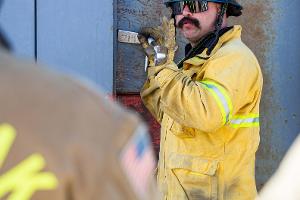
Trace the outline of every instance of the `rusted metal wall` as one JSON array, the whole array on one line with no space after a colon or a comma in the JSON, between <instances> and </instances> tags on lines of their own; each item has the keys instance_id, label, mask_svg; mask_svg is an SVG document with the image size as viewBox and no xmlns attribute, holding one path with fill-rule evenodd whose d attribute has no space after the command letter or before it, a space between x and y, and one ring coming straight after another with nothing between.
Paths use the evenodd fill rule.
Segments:
<instances>
[{"instance_id":1,"label":"rusted metal wall","mask_svg":"<svg viewBox=\"0 0 300 200\"><path fill-rule=\"evenodd\" d=\"M119 29L135 31L139 31L141 27L150 26L156 26L160 24L160 18L164 15L169 15L168 11L162 3L162 0L140 0L136 1L128 0L117 0L117 28ZM141 48L137 45L118 43L116 51L117 58L116 67L116 81L115 79L117 93L135 93L139 92L141 86L145 78L144 63L144 55ZM181 57L184 55L182 47L177 53L177 58ZM179 36L178 44L183 47L184 43L182 37Z\"/></svg>"},{"instance_id":2,"label":"rusted metal wall","mask_svg":"<svg viewBox=\"0 0 300 200\"><path fill-rule=\"evenodd\" d=\"M272 0L263 1L256 1L246 0L243 4L244 8L243 17L235 19L231 21L234 24L238 23L243 25L243 40L253 51L257 57L261 65L264 77L264 84L260 115L261 119L261 143L257 154L256 171L256 176L258 189L260 189L276 168L282 156L282 153L277 153L275 142L271 140L276 134L276 130L274 130L274 122L273 118L278 112L279 105L278 104L276 95L273 93L277 90L274 86L274 69L277 67L275 62L269 59L275 46L276 34L274 27L275 18L276 18L278 14L276 10L277 7Z\"/></svg>"},{"instance_id":3,"label":"rusted metal wall","mask_svg":"<svg viewBox=\"0 0 300 200\"><path fill-rule=\"evenodd\" d=\"M263 96L261 104L261 143L257 155L256 175L258 190L266 181L276 169L284 154L300 131L300 108L298 101L300 98L300 81L297 77L300 73L300 58L298 55L300 43L299 39L300 29L298 25L300 1L296 0L286 1L264 0L265 1L253 0L244 0L239 2L244 6L243 16L229 20L231 24L241 24L243 28L242 40L253 50L261 65L264 76L264 85ZM128 94L137 94L145 78L145 74L143 70L144 58L140 48L137 46L126 44L118 44L116 50L116 77L115 81L117 94L123 94L122 98L123 102L131 102L131 106L137 105L138 111L144 114L145 111L141 111L140 101L138 99L132 100ZM159 19L163 14L168 15L168 12L162 4L162 0L140 0L136 1L128 0L118 0L116 6L117 28L128 30L137 31L143 26L151 26L159 24ZM177 54L177 59L183 56L183 46L185 42L182 36L178 35L180 50Z\"/></svg>"},{"instance_id":4,"label":"rusted metal wall","mask_svg":"<svg viewBox=\"0 0 300 200\"><path fill-rule=\"evenodd\" d=\"M261 104L261 143L257 155L256 176L258 189L262 186L278 166L284 154L300 131L300 107L298 101L300 98L300 82L298 78L300 71L300 59L298 55L300 42L299 38L300 30L298 25L300 15L297 9L300 7L300 1L293 0L289 1L279 1L269 0L261 1L245 0L243 4L245 8L243 17L232 21L232 23L240 23L244 26L243 40L255 53L261 65L264 76L264 85L263 96Z\"/></svg>"}]
</instances>

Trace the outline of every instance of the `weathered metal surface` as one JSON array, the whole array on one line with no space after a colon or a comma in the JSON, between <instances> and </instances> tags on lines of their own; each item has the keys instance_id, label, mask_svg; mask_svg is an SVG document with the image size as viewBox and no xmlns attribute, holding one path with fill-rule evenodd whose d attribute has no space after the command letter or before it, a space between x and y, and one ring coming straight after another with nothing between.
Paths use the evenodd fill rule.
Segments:
<instances>
[{"instance_id":1,"label":"weathered metal surface","mask_svg":"<svg viewBox=\"0 0 300 200\"><path fill-rule=\"evenodd\" d=\"M270 0L262 1L245 0L242 5L245 5L244 17L237 19L236 22L242 24L244 28L243 38L245 42L254 52L257 56L262 67L264 78L264 87L261 105L261 143L257 155L256 174L258 190L260 188L276 169L284 154L300 130L300 106L298 106L298 99L300 99L300 81L296 78L300 73L300 59L298 55L300 42L299 37L300 31L299 26L295 26L298 22L300 16L298 9L300 5L300 1L291 1L287 2Z\"/></svg>"},{"instance_id":2,"label":"weathered metal surface","mask_svg":"<svg viewBox=\"0 0 300 200\"><path fill-rule=\"evenodd\" d=\"M258 188L259 190L276 169L284 154L300 130L300 106L298 106L298 99L300 99L300 81L297 77L300 73L300 57L297 55L300 49L299 33L300 29L297 25L300 14L297 9L300 7L300 1L283 1L267 0L263 1L255 0L244 0L239 2L244 6L243 16L236 18L230 18L230 24L241 24L243 28L242 40L253 50L261 65L264 76L264 87L261 105L261 143L257 155L256 175ZM159 24L159 19L163 14L167 14L167 10L163 9L162 0L156 0L145 1L117 0L117 10L118 28L126 30L138 31L143 26L151 26ZM138 46L126 44L118 44L117 53L118 57L116 69L117 70L116 85L117 92L122 93L137 93L140 89L145 77L143 69L144 61L144 56ZM180 50L177 55L177 59L183 56L183 49L184 39L178 33Z\"/></svg>"},{"instance_id":3,"label":"weathered metal surface","mask_svg":"<svg viewBox=\"0 0 300 200\"><path fill-rule=\"evenodd\" d=\"M144 55L142 49L139 45L128 44L122 43L118 43L116 52L117 54L116 79L115 81L116 85L116 89L117 93L138 93L145 78L144 63L145 56ZM117 28L119 29L138 32L141 27L150 26L156 26L160 24L160 18L164 15L171 15L162 3L162 0L140 0L136 1L124 0L117 0ZM180 51L177 52L178 57L183 57L183 48L180 48ZM179 36L178 43L180 47L183 47L182 37Z\"/></svg>"},{"instance_id":4,"label":"weathered metal surface","mask_svg":"<svg viewBox=\"0 0 300 200\"><path fill-rule=\"evenodd\" d=\"M274 147L271 140L275 133L273 117L277 115L279 106L276 96L274 96L274 81L273 72L276 67L275 62L271 62L270 57L272 51L274 47L274 42L276 35L274 28L274 19L276 16L276 6L272 0L263 1L254 1L248 0L243 2L244 8L243 16L239 18L232 20L232 23L242 24L243 28L243 40L253 51L257 57L261 65L264 77L264 82L263 95L261 105L261 111L260 115L261 119L261 141L257 156L256 172L258 189L260 189L265 182L275 170L278 164L280 158L280 154L274 154Z\"/></svg>"},{"instance_id":5,"label":"weathered metal surface","mask_svg":"<svg viewBox=\"0 0 300 200\"><path fill-rule=\"evenodd\" d=\"M159 144L160 142L160 126L157 122L147 110L144 106L139 95L118 95L117 100L127 107L128 108L134 111L144 119L144 121L148 123L149 131L152 139L152 143L158 159Z\"/></svg>"},{"instance_id":6,"label":"weathered metal surface","mask_svg":"<svg viewBox=\"0 0 300 200\"><path fill-rule=\"evenodd\" d=\"M35 33L34 14L35 16L34 7L34 0L5 0L1 9L0 14L0 21L1 27L7 36L13 48L15 54L22 57L27 57L34 58L35 54Z\"/></svg>"},{"instance_id":7,"label":"weathered metal surface","mask_svg":"<svg viewBox=\"0 0 300 200\"><path fill-rule=\"evenodd\" d=\"M108 93L112 93L113 89L113 5L111 0L92 0L84 1L78 0L51 0L49 1L37 0L37 54L38 60L51 66L56 69L67 73L71 73L91 80L94 82Z\"/></svg>"}]
</instances>

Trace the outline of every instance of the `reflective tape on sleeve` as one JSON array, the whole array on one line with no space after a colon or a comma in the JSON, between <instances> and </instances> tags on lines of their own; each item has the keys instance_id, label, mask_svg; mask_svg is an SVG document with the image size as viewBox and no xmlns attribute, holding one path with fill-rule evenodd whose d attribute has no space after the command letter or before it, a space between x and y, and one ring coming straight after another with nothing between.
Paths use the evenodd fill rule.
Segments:
<instances>
[{"instance_id":1,"label":"reflective tape on sleeve","mask_svg":"<svg viewBox=\"0 0 300 200\"><path fill-rule=\"evenodd\" d=\"M230 126L234 128L245 127L258 127L259 125L259 115L257 114L250 114L242 116L241 115L233 117L230 122Z\"/></svg>"},{"instance_id":2,"label":"reflective tape on sleeve","mask_svg":"<svg viewBox=\"0 0 300 200\"><path fill-rule=\"evenodd\" d=\"M210 81L200 81L201 84L209 91L210 91L213 96L217 102L218 105L221 111L223 119L223 125L229 122L231 117L232 109L232 103L226 90L221 86L214 82Z\"/></svg>"}]
</instances>

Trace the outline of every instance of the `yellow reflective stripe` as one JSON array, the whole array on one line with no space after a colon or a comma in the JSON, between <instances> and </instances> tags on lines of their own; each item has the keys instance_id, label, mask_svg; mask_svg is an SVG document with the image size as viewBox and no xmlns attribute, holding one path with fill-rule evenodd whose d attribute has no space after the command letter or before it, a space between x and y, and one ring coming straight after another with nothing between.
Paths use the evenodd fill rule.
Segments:
<instances>
[{"instance_id":1,"label":"yellow reflective stripe","mask_svg":"<svg viewBox=\"0 0 300 200\"><path fill-rule=\"evenodd\" d=\"M10 170L0 177L0 199L9 194L8 200L29 200L34 193L38 190L52 190L56 188L58 184L58 181L54 174L47 172L40 172L45 166L45 161L41 154L34 154L29 157ZM6 144L5 149L6 154L2 157L3 161L6 156L7 156L8 152L16 134L14 129L9 125L0 125L0 139L5 139L2 141L9 141L10 145ZM0 152L4 152L1 145L0 147Z\"/></svg>"},{"instance_id":2,"label":"yellow reflective stripe","mask_svg":"<svg viewBox=\"0 0 300 200\"><path fill-rule=\"evenodd\" d=\"M258 127L259 125L259 115L257 114L249 114L247 115L237 115L232 118L230 122L230 126L234 128L245 127Z\"/></svg>"},{"instance_id":3,"label":"yellow reflective stripe","mask_svg":"<svg viewBox=\"0 0 300 200\"><path fill-rule=\"evenodd\" d=\"M232 103L230 98L227 92L223 87L216 83L211 81L200 81L200 82L205 88L209 90L217 102L218 105L221 111L223 118L223 124L225 124L229 122L231 118L232 108Z\"/></svg>"},{"instance_id":4,"label":"yellow reflective stripe","mask_svg":"<svg viewBox=\"0 0 300 200\"><path fill-rule=\"evenodd\" d=\"M15 129L11 126L8 124L4 124L0 126L0 168L1 168L8 154L10 148L14 140L16 135L15 133Z\"/></svg>"}]
</instances>

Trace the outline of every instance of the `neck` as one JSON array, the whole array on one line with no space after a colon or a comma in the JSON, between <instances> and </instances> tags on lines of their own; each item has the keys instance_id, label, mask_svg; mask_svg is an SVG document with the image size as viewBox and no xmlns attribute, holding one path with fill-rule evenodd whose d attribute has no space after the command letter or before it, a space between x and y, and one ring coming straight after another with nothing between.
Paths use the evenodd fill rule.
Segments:
<instances>
[{"instance_id":1,"label":"neck","mask_svg":"<svg viewBox=\"0 0 300 200\"><path fill-rule=\"evenodd\" d=\"M213 35L211 34L215 31L212 31L207 33L198 40L196 41L190 41L190 43L193 48L199 44L203 41L210 35Z\"/></svg>"},{"instance_id":2,"label":"neck","mask_svg":"<svg viewBox=\"0 0 300 200\"><path fill-rule=\"evenodd\" d=\"M201 44L201 40L202 42L207 36L212 34L213 33L217 31L215 30L210 32L209 32L203 36L197 41L190 41L191 46L194 47L198 45L200 42ZM227 21L225 20L224 20L220 30L221 30L228 27L227 25Z\"/></svg>"}]
</instances>

